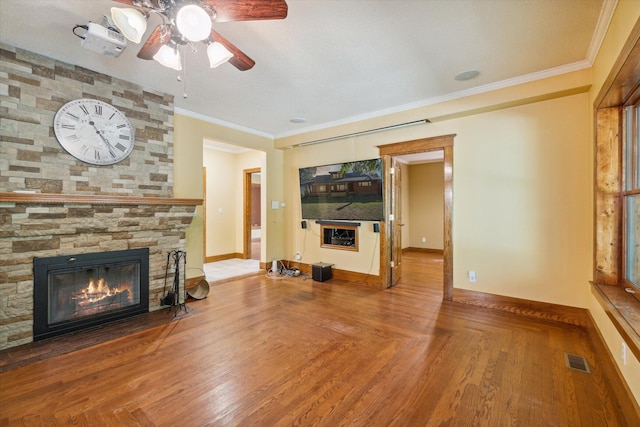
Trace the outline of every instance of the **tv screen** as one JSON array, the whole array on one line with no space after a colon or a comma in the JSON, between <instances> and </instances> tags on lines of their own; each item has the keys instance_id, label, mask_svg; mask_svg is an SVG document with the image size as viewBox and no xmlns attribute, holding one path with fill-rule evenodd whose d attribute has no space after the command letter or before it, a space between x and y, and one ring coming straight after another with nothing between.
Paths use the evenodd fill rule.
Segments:
<instances>
[{"instance_id":1,"label":"tv screen","mask_svg":"<svg viewBox=\"0 0 640 427\"><path fill-rule=\"evenodd\" d=\"M335 220L362 220L379 221L383 220L383 208L382 163L381 159L374 159L320 166L308 167L299 169L302 219Z\"/></svg>"}]
</instances>

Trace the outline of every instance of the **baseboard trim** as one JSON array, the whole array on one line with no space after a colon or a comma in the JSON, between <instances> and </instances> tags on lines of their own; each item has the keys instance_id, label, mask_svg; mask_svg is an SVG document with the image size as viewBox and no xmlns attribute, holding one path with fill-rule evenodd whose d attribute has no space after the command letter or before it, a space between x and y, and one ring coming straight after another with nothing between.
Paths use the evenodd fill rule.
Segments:
<instances>
[{"instance_id":1,"label":"baseboard trim","mask_svg":"<svg viewBox=\"0 0 640 427\"><path fill-rule=\"evenodd\" d=\"M591 320L587 309L542 302L528 300L504 296L463 289L454 288L454 293L453 301L460 303L495 309L527 317L560 322L585 327L591 326Z\"/></svg>"},{"instance_id":2,"label":"baseboard trim","mask_svg":"<svg viewBox=\"0 0 640 427\"><path fill-rule=\"evenodd\" d=\"M229 254L224 254L206 257L205 259L205 263L221 261L230 259L239 258L244 259L244 254L242 253L227 253Z\"/></svg>"},{"instance_id":3,"label":"baseboard trim","mask_svg":"<svg viewBox=\"0 0 640 427\"><path fill-rule=\"evenodd\" d=\"M424 248L412 247L402 248L402 252L412 252L429 253L433 253L442 255L445 252L441 249Z\"/></svg>"},{"instance_id":4,"label":"baseboard trim","mask_svg":"<svg viewBox=\"0 0 640 427\"><path fill-rule=\"evenodd\" d=\"M332 268L332 278L334 279L356 283L379 289L385 287L381 281L380 276ZM302 273L310 275L312 274L312 264L308 264L295 261L285 261L285 265L289 268L298 268ZM270 268L270 262L268 267L263 267L261 262L261 268ZM330 281L326 282L330 284Z\"/></svg>"}]
</instances>

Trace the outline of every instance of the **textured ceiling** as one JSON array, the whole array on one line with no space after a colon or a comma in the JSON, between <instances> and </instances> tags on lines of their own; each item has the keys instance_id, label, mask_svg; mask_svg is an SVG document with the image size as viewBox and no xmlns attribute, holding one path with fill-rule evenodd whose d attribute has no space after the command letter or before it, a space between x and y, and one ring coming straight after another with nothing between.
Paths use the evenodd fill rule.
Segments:
<instances>
[{"instance_id":1,"label":"textured ceiling","mask_svg":"<svg viewBox=\"0 0 640 427\"><path fill-rule=\"evenodd\" d=\"M495 87L519 79L564 72L589 66L599 42L598 24L602 10L610 10L613 3L600 0L432 0L413 1L393 0L287 0L289 11L286 20L218 23L213 27L257 62L253 69L242 72L228 64L209 70L204 48L194 54L188 50L184 83L177 82L178 72L163 67L154 61L146 61L135 58L140 46L131 43L117 60L80 48L80 39L72 34L73 25L102 21L102 16L121 4L106 0L0 0L0 41L174 95L178 110L263 134L278 137L431 103L439 99L448 99L482 87ZM453 79L458 73L474 69L481 71L478 78L462 82ZM151 17L148 33L160 22L158 17ZM294 124L289 121L295 117L305 117L306 123Z\"/></svg>"}]
</instances>

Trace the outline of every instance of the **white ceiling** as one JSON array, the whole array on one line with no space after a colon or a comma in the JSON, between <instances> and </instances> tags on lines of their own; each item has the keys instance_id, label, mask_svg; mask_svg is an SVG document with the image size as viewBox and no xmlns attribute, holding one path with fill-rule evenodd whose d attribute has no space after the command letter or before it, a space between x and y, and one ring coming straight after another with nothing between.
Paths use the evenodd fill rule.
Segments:
<instances>
[{"instance_id":1,"label":"white ceiling","mask_svg":"<svg viewBox=\"0 0 640 427\"><path fill-rule=\"evenodd\" d=\"M73 25L102 21L102 16L122 4L107 0L0 0L0 41L174 95L177 111L270 136L280 137L454 98L462 95L591 66L616 0L287 0L289 11L286 20L218 23L213 27L257 62L253 69L242 72L228 64L209 70L204 49L186 53L186 100L182 95L185 89L177 80L178 72L163 67L154 61L146 61L135 58L140 46L131 43L119 58L103 56L80 47L80 39L72 34ZM480 70L479 78L461 82L453 78L462 71ZM307 123L296 124L289 121L295 117L304 117ZM148 33L159 23L151 18Z\"/></svg>"},{"instance_id":2,"label":"white ceiling","mask_svg":"<svg viewBox=\"0 0 640 427\"><path fill-rule=\"evenodd\" d=\"M394 156L399 162L411 165L416 164L439 162L444 161L444 150L438 150L436 151L429 151L417 153L400 155L401 156Z\"/></svg>"}]
</instances>

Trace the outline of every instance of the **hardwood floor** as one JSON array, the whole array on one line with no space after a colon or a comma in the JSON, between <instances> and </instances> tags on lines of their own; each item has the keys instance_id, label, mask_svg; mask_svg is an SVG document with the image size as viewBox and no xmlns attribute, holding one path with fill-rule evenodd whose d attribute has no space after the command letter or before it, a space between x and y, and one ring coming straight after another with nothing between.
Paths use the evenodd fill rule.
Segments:
<instances>
[{"instance_id":1,"label":"hardwood floor","mask_svg":"<svg viewBox=\"0 0 640 427\"><path fill-rule=\"evenodd\" d=\"M614 389L621 386L616 378L602 375L611 368L605 354L596 353L584 328L455 303L442 302L442 262L437 254L403 254L403 278L395 289L379 290L337 280L321 282L300 278L273 280L261 275L213 286L207 299L190 302L195 314L119 338L0 373L0 426L37 425L246 426L603 426L640 426L631 402L616 400ZM563 352L585 356L593 373L589 374L566 368Z\"/></svg>"}]
</instances>

